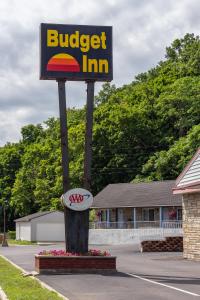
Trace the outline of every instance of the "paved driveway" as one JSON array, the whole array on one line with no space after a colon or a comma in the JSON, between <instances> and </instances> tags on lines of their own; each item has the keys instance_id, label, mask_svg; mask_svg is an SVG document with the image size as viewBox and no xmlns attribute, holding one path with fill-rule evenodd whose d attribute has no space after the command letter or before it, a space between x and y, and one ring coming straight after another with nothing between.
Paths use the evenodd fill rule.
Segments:
<instances>
[{"instance_id":1,"label":"paved driveway","mask_svg":"<svg viewBox=\"0 0 200 300\"><path fill-rule=\"evenodd\" d=\"M181 299L186 300L200 297L200 262L195 262L183 260L180 253L140 253L137 246L107 246L97 247L91 246L91 248L99 248L109 250L112 254L117 256L117 267L119 272L115 275L91 275L87 274L63 275L43 275L39 276L40 279L60 292L71 300L141 300L160 300L164 299L177 300ZM45 249L63 249L63 245L53 245L51 246L12 246L8 248L0 248L0 254L4 255L11 260L23 268L28 271L34 270L34 259L33 254Z\"/></svg>"}]
</instances>

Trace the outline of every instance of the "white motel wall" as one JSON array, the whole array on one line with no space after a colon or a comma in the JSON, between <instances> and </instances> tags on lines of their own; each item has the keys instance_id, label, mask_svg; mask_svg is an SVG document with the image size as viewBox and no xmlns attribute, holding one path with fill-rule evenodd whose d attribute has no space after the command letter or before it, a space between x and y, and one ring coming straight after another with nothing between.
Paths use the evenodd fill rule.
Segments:
<instances>
[{"instance_id":1,"label":"white motel wall","mask_svg":"<svg viewBox=\"0 0 200 300\"><path fill-rule=\"evenodd\" d=\"M149 240L164 239L165 237L174 236L182 236L183 234L182 228L142 228L140 229L90 229L89 234L89 242L90 244L99 245L109 245L132 244L137 244L144 240Z\"/></svg>"},{"instance_id":2,"label":"white motel wall","mask_svg":"<svg viewBox=\"0 0 200 300\"><path fill-rule=\"evenodd\" d=\"M98 245L109 245L132 244L137 244L144 240L157 239L161 239L168 236L182 236L182 228L142 228L138 229L89 229L89 244ZM34 219L29 222L20 222L16 223L16 238L23 240L41 242L64 242L64 219L63 214L59 212L54 213L50 214Z\"/></svg>"}]
</instances>

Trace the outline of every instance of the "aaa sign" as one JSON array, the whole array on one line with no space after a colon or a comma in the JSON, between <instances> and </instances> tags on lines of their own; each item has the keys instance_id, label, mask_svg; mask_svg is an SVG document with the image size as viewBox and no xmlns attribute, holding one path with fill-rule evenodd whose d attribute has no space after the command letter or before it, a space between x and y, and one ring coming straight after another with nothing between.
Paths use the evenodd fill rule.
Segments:
<instances>
[{"instance_id":1,"label":"aaa sign","mask_svg":"<svg viewBox=\"0 0 200 300\"><path fill-rule=\"evenodd\" d=\"M55 79L78 80L111 81L113 77L112 58L112 27L108 26L96 26L74 25L43 24L41 25L41 51L40 74L40 79Z\"/></svg>"},{"instance_id":2,"label":"aaa sign","mask_svg":"<svg viewBox=\"0 0 200 300\"><path fill-rule=\"evenodd\" d=\"M78 188L70 190L69 191L64 194L63 194L61 198L64 205L65 206L73 210L80 211L82 211L87 209L92 206L93 201L93 197L91 193L87 190L81 188Z\"/></svg>"}]
</instances>

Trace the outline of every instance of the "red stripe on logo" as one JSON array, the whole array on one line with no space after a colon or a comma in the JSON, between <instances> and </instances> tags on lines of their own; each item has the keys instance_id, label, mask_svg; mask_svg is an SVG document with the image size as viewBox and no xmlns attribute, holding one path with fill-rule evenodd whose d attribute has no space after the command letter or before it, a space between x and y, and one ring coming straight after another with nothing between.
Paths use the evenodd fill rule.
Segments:
<instances>
[{"instance_id":1,"label":"red stripe on logo","mask_svg":"<svg viewBox=\"0 0 200 300\"><path fill-rule=\"evenodd\" d=\"M48 64L47 67L47 71L56 71L71 72L80 72L80 66L76 65L62 65L52 64Z\"/></svg>"}]
</instances>

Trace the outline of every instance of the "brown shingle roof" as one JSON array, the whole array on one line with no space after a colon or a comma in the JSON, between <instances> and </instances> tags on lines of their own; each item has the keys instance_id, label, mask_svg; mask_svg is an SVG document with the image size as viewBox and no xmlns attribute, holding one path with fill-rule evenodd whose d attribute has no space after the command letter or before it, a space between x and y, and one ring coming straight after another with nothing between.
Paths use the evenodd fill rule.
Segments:
<instances>
[{"instance_id":1,"label":"brown shingle roof","mask_svg":"<svg viewBox=\"0 0 200 300\"><path fill-rule=\"evenodd\" d=\"M173 195L172 189L175 185L175 180L168 180L166 181L157 181L145 183L126 183L110 184L94 197L94 201L93 208L106 208L129 207L141 207L164 206L182 206L182 199L181 195Z\"/></svg>"}]
</instances>

